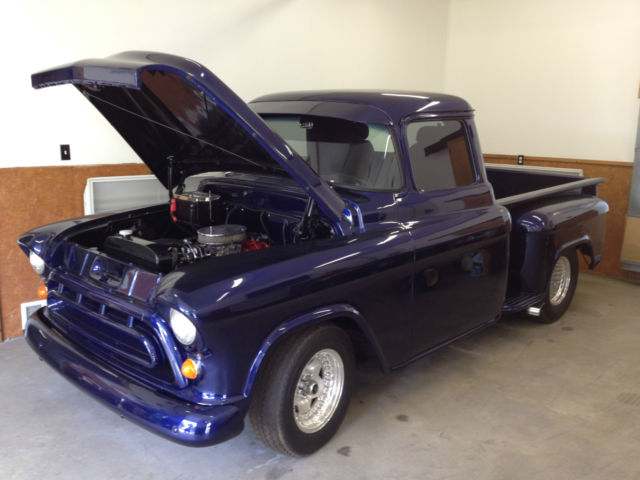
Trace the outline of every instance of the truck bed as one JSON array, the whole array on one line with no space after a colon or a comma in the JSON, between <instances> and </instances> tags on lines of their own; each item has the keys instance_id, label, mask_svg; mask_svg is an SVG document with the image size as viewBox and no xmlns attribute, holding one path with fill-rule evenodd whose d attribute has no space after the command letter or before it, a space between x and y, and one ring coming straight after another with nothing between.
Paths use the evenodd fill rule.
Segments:
<instances>
[{"instance_id":1,"label":"truck bed","mask_svg":"<svg viewBox=\"0 0 640 480\"><path fill-rule=\"evenodd\" d=\"M557 239L564 238L579 238L587 231L604 230L604 217L600 220L592 215L591 211L597 198L597 185L603 182L604 178L588 178L564 171L552 172L533 171L514 166L509 168L486 166L487 178L492 185L497 203L506 207L512 215L513 227L510 245L509 285L502 312L509 313L522 311L531 306L540 306L544 300L546 286L549 273L546 264L540 264L540 259L549 256L545 252L546 236L555 232L555 237L549 241L553 246L553 252L560 251L567 247ZM589 268L594 268L600 259L600 255L594 255ZM527 257L537 250L538 254L531 260ZM563 197L571 201L571 205L563 202ZM538 221L539 225L533 225L532 219ZM589 224L588 228L581 227L582 223Z\"/></svg>"},{"instance_id":2,"label":"truck bed","mask_svg":"<svg viewBox=\"0 0 640 480\"><path fill-rule=\"evenodd\" d=\"M507 207L561 194L575 193L593 195L597 195L597 184L604 182L604 178L589 178L561 173L554 173L540 172L512 169L505 169L493 167L486 167L487 178L493 187L497 203Z\"/></svg>"}]
</instances>

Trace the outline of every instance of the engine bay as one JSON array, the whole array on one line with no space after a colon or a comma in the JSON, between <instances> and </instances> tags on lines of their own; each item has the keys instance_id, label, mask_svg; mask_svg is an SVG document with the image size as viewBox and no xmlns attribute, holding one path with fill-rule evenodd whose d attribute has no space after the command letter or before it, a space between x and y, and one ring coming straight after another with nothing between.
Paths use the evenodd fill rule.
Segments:
<instances>
[{"instance_id":1,"label":"engine bay","mask_svg":"<svg viewBox=\"0 0 640 480\"><path fill-rule=\"evenodd\" d=\"M332 235L331 229L320 219L316 208L311 200L279 193L266 194L256 189L245 189L234 187L218 188L215 194L206 181L195 191L175 193L167 206L152 207L135 215L129 215L126 220L119 219L84 231L74 236L72 240L82 245L102 252L116 259L133 264L154 272L167 273L182 266L212 257L217 257L264 249Z\"/></svg>"}]
</instances>

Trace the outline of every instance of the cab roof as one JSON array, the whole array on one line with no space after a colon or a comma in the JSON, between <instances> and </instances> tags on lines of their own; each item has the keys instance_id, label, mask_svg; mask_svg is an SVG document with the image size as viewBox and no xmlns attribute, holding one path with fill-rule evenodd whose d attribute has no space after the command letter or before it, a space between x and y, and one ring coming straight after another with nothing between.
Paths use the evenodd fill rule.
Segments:
<instances>
[{"instance_id":1,"label":"cab roof","mask_svg":"<svg viewBox=\"0 0 640 480\"><path fill-rule=\"evenodd\" d=\"M267 108L267 104L277 104L294 103L300 105L306 104L311 109L315 103L319 107L322 103L324 115L331 110L332 103L337 111L341 110L341 106L348 104L361 107L360 121L375 123L380 122L380 114L387 118L387 123L397 124L406 116L419 113L430 114L472 112L473 108L463 99L459 97L440 93L396 90L347 90L325 91L311 91L285 92L265 95L255 99L249 104L259 112L266 110L275 110L272 108ZM296 107L287 109L286 105L282 105L282 110L296 111Z\"/></svg>"}]
</instances>

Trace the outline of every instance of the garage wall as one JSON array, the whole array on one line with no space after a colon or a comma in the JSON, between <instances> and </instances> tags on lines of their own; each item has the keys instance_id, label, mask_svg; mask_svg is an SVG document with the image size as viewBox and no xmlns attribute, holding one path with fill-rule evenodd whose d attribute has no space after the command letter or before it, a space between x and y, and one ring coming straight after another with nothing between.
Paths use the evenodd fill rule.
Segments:
<instances>
[{"instance_id":1,"label":"garage wall","mask_svg":"<svg viewBox=\"0 0 640 480\"><path fill-rule=\"evenodd\" d=\"M33 300L38 281L14 241L27 228L82 213L82 191L87 177L147 172L130 149L75 89L69 86L34 91L29 85L31 72L75 59L104 56L128 49L165 51L194 58L210 68L246 100L268 92L291 89L340 88L384 88L446 91L466 97L475 107L484 150L490 160L511 163L518 152L529 156L532 164L563 166L567 159L587 159L585 173L607 177L613 214L608 242L612 245L600 273L625 278L619 268L619 240L623 233L631 166L605 162L632 162L640 75L640 4L635 0L565 0L561 2L546 0L406 0L397 3L384 0L250 0L232 3L219 0L188 0L180 3L148 0L87 3L76 0L24 0L4 9L0 24L0 39L3 49L0 128L3 133L3 149L0 158L0 192L6 213L0 226L0 339L20 335L19 302ZM59 161L59 144L71 144L71 162Z\"/></svg>"},{"instance_id":2,"label":"garage wall","mask_svg":"<svg viewBox=\"0 0 640 480\"><path fill-rule=\"evenodd\" d=\"M2 219L0 226L0 339L16 337L22 335L20 311L20 303L38 300L36 292L42 281L40 277L34 273L27 258L18 247L16 241L19 235L33 228L67 218L78 217L84 215L83 194L87 178L114 175L137 175L150 173L143 163L132 164L55 167L13 168L0 168L0 196L3 200Z\"/></svg>"},{"instance_id":3,"label":"garage wall","mask_svg":"<svg viewBox=\"0 0 640 480\"><path fill-rule=\"evenodd\" d=\"M230 3L219 0L190 0L180 3L152 0L97 2L89 9L81 0L23 0L2 12L0 40L5 47L1 67L3 82L0 97L4 110L11 113L0 118L2 131L11 135L12 141L4 143L0 167L59 165L59 144L71 144L72 164L138 162L136 156L82 97L70 86L33 91L30 86L29 73L74 59L104 56L131 48L165 51L196 59L214 71L245 100L277 90L323 88L397 88L447 91L466 97L476 109L485 152L613 161L632 161L640 79L640 5L637 0L539 0L404 0L401 5L383 0L251 0Z\"/></svg>"},{"instance_id":4,"label":"garage wall","mask_svg":"<svg viewBox=\"0 0 640 480\"><path fill-rule=\"evenodd\" d=\"M0 167L60 165L59 144L70 144L72 160L64 165L137 162L137 156L71 85L34 91L30 85L30 73L81 58L106 56L125 50L155 50L187 56L206 65L245 100L276 91L327 88L360 88L443 89L448 7L448 0L404 0L401 5L383 0L251 0L231 2L222 0L186 0L182 2L154 0L91 2L76 0L22 0L3 10L0 32L0 42L3 46L1 104L11 113L0 117L3 132L10 132L11 142L3 142Z\"/></svg>"},{"instance_id":5,"label":"garage wall","mask_svg":"<svg viewBox=\"0 0 640 480\"><path fill-rule=\"evenodd\" d=\"M477 119L484 151L494 153L627 162L633 162L638 108L638 91L640 84L640 3L636 0L536 0L452 0L449 18L449 36L445 78L446 90L464 96L477 109Z\"/></svg>"}]
</instances>

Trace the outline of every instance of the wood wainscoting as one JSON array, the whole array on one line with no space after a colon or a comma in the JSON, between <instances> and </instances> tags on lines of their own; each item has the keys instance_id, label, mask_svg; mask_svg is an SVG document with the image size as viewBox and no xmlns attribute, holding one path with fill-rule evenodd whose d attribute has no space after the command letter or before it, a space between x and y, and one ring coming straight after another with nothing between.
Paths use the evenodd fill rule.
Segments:
<instances>
[{"instance_id":1,"label":"wood wainscoting","mask_svg":"<svg viewBox=\"0 0 640 480\"><path fill-rule=\"evenodd\" d=\"M22 336L20 312L20 303L38 300L36 292L42 281L33 271L28 260L16 244L19 235L33 228L67 218L79 217L84 214L83 194L88 178L95 177L149 174L147 167L143 163L104 165L8 168L0 168L0 198L4 203L0 225L0 339Z\"/></svg>"},{"instance_id":2,"label":"wood wainscoting","mask_svg":"<svg viewBox=\"0 0 640 480\"><path fill-rule=\"evenodd\" d=\"M83 192L88 178L93 177L150 174L145 164L115 164L117 165L67 166L0 169L0 197L4 202L0 227L0 340L22 335L20 312L20 304L37 299L36 292L41 283L40 279L31 268L28 261L16 243L17 237L32 228L64 219L83 216ZM621 270L620 257L624 234L626 213L628 206L632 169L632 163L525 157L525 164L530 165L575 168L582 168L587 177L604 177L607 181L599 187L600 196L608 202L611 208L607 222L607 235L603 260L595 273L633 282L640 282L640 274ZM485 162L517 164L517 156L485 154Z\"/></svg>"},{"instance_id":3,"label":"wood wainscoting","mask_svg":"<svg viewBox=\"0 0 640 480\"><path fill-rule=\"evenodd\" d=\"M640 284L640 274L622 269L620 259L624 237L626 216L628 208L633 166L633 162L617 162L537 157L525 157L524 165L535 166L582 169L586 177L605 177L605 182L599 185L598 195L610 205L610 211L607 216L607 222L605 244L603 258L599 266L592 273ZM485 163L496 163L517 165L517 155L484 154ZM581 261L581 271L588 271L585 264Z\"/></svg>"}]
</instances>

